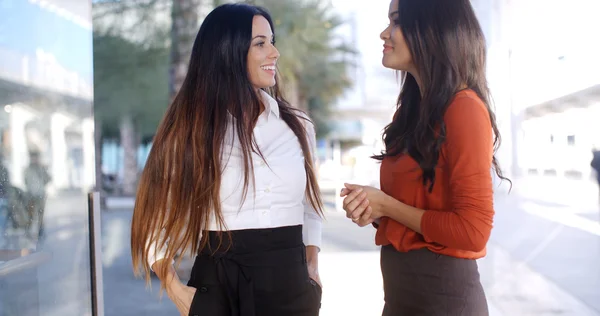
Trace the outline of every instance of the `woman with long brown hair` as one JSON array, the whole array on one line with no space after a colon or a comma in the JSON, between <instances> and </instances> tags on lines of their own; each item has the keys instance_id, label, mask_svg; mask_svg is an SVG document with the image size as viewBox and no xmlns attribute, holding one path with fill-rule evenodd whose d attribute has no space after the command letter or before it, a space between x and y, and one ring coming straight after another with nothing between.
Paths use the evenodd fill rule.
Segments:
<instances>
[{"instance_id":1,"label":"woman with long brown hair","mask_svg":"<svg viewBox=\"0 0 600 316\"><path fill-rule=\"evenodd\" d=\"M391 123L385 128L383 136L385 150L372 158L382 161L380 175L381 189L347 183L341 193L348 217L361 226L372 224L377 227L376 242L381 247L381 265L386 300L383 315L454 315L483 316L488 314L486 299L475 260L484 256L492 227L494 212L493 203L492 168L501 179L505 179L493 154L501 139L491 107L486 77L486 52L484 36L469 0L392 0L389 7L389 26L380 34L384 44L382 61L384 66L402 72L402 87L398 100L398 108Z\"/></svg>"},{"instance_id":2,"label":"woman with long brown hair","mask_svg":"<svg viewBox=\"0 0 600 316\"><path fill-rule=\"evenodd\" d=\"M263 8L245 4L225 4L214 9L203 21L194 43L187 75L181 89L168 109L156 133L151 151L140 181L133 218L131 240L132 256L135 272L144 272L148 281L151 271L156 273L167 293L182 315L240 316L261 315L318 315L321 297L317 258L320 244L322 205L313 165L315 138L314 128L306 115L286 102L279 92L276 68L279 53L275 46L275 39L271 17ZM190 253L197 254L188 285L182 284L173 267L174 257Z\"/></svg>"}]
</instances>

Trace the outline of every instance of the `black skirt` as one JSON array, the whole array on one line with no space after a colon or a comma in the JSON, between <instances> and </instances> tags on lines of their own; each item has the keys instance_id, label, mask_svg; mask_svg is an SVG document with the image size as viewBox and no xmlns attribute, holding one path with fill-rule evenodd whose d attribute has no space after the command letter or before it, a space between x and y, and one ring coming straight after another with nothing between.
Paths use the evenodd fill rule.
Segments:
<instances>
[{"instance_id":1,"label":"black skirt","mask_svg":"<svg viewBox=\"0 0 600 316\"><path fill-rule=\"evenodd\" d=\"M255 229L231 231L232 243L228 242L226 233L223 234L224 241L220 246L215 232L209 232L209 247L201 252L196 258L188 285L197 289L188 315L235 316L315 316L319 314L322 291L318 284L308 277L305 247L302 240L302 225L269 229Z\"/></svg>"},{"instance_id":2,"label":"black skirt","mask_svg":"<svg viewBox=\"0 0 600 316\"><path fill-rule=\"evenodd\" d=\"M385 296L384 316L485 316L489 315L486 297L481 283L476 261L451 257L434 253L426 249L415 250L407 252L398 252L391 246L384 246L381 250L381 267L383 276Z\"/></svg>"}]
</instances>

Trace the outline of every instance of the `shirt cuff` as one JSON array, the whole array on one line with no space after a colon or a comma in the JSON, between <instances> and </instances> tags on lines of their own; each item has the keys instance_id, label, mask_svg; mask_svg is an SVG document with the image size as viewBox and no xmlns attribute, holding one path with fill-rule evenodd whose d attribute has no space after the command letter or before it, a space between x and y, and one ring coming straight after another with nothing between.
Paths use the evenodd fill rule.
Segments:
<instances>
[{"instance_id":1,"label":"shirt cuff","mask_svg":"<svg viewBox=\"0 0 600 316\"><path fill-rule=\"evenodd\" d=\"M164 259L166 256L166 250L164 247L160 248L158 246L156 242L151 244L148 250L148 257L147 255L148 260L147 264L149 265L150 270L154 272L152 269L153 264L160 260ZM161 235L164 234L164 231L161 231ZM173 259L171 264L175 263Z\"/></svg>"},{"instance_id":2,"label":"shirt cuff","mask_svg":"<svg viewBox=\"0 0 600 316\"><path fill-rule=\"evenodd\" d=\"M321 249L322 237L322 221L320 217L316 218L313 218L305 215L303 229L303 241L306 246L315 246Z\"/></svg>"},{"instance_id":3,"label":"shirt cuff","mask_svg":"<svg viewBox=\"0 0 600 316\"><path fill-rule=\"evenodd\" d=\"M150 268L151 271L153 271L152 268L153 264L160 260L164 259L166 256L166 252L162 249L157 249L156 250L154 246L151 246L148 252L148 264Z\"/></svg>"}]
</instances>

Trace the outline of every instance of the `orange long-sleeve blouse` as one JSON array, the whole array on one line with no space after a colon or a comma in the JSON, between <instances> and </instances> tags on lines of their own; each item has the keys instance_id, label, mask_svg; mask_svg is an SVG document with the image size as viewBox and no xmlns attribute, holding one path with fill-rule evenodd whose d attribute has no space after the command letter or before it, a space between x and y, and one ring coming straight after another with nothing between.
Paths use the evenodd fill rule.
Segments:
<instances>
[{"instance_id":1,"label":"orange long-sleeve blouse","mask_svg":"<svg viewBox=\"0 0 600 316\"><path fill-rule=\"evenodd\" d=\"M471 90L464 90L457 93L447 110L444 117L446 128L446 140L442 147L437 167L433 190L430 194L421 177L422 173L416 161L407 155L384 158L381 167L381 188L383 192L408 205L425 210L421 224L422 235L387 217L382 218L378 226L375 242L379 245L392 245L399 251L404 252L417 249L427 248L433 252L460 258L475 259L483 257L486 252L486 245L491 232L494 214L492 178L491 172L493 152L493 132L491 126L489 112L480 98Z\"/></svg>"}]
</instances>

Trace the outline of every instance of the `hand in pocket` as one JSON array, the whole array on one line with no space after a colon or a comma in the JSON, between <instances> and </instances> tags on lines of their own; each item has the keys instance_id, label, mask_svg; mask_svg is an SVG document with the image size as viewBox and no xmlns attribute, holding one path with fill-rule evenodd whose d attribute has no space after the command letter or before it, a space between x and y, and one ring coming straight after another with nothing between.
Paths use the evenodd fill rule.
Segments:
<instances>
[{"instance_id":1,"label":"hand in pocket","mask_svg":"<svg viewBox=\"0 0 600 316\"><path fill-rule=\"evenodd\" d=\"M166 292L171 300L176 306L181 316L188 316L194 296L196 292L196 288L187 286L180 282L177 286L173 287L173 290Z\"/></svg>"}]
</instances>

